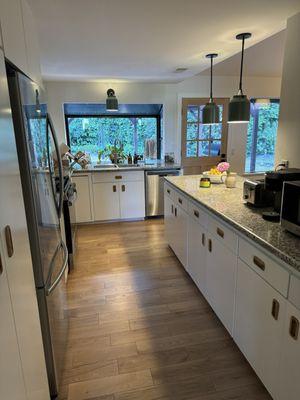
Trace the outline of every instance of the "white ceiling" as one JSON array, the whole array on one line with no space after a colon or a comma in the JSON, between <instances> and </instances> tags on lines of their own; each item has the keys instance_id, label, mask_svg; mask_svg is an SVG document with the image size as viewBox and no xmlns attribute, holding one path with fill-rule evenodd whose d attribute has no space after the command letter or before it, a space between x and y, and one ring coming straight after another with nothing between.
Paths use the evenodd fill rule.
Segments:
<instances>
[{"instance_id":1,"label":"white ceiling","mask_svg":"<svg viewBox=\"0 0 300 400\"><path fill-rule=\"evenodd\" d=\"M284 50L286 31L284 30L275 34L253 46L248 48L245 52L244 75L248 76L275 77L281 77L282 73ZM217 64L214 68L214 74L220 76L230 76L239 74L241 57L240 59L240 51L239 53ZM203 75L208 75L211 73L209 68L200 73Z\"/></svg>"},{"instance_id":2,"label":"white ceiling","mask_svg":"<svg viewBox=\"0 0 300 400\"><path fill-rule=\"evenodd\" d=\"M196 74L207 68L208 61L204 57L207 52L219 52L219 62L239 52L241 43L235 40L235 34L245 31L253 32L253 37L246 43L249 47L285 28L286 18L300 11L300 0L185 0L29 0L37 20L41 51L42 72L45 79L58 80L62 79L75 80L127 80L169 82L179 81ZM179 74L173 73L177 67L189 67L186 72Z\"/></svg>"}]
</instances>

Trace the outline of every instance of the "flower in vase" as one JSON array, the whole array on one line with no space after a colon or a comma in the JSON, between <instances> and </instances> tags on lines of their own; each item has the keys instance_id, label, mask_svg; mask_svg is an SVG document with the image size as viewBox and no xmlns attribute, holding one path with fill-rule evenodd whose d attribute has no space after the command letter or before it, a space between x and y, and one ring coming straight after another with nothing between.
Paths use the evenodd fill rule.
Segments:
<instances>
[{"instance_id":1,"label":"flower in vase","mask_svg":"<svg viewBox=\"0 0 300 400\"><path fill-rule=\"evenodd\" d=\"M230 165L228 162L220 162L217 166L217 170L222 173L227 172L225 173L229 173Z\"/></svg>"}]
</instances>

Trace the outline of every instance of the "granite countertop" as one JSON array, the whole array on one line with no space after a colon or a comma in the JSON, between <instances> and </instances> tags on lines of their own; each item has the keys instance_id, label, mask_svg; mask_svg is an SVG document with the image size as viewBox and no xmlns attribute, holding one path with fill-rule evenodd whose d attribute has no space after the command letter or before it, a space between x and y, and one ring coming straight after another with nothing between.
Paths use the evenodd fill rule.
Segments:
<instances>
[{"instance_id":1,"label":"granite countertop","mask_svg":"<svg viewBox=\"0 0 300 400\"><path fill-rule=\"evenodd\" d=\"M82 173L95 172L128 171L135 171L156 170L177 169L181 168L180 164L167 164L163 162L155 162L157 163L149 164L139 164L136 166L130 166L123 165L122 167L116 166L117 167L98 168L94 166L96 165L89 165L87 169L83 169L79 166L74 168L73 173Z\"/></svg>"},{"instance_id":2,"label":"granite countertop","mask_svg":"<svg viewBox=\"0 0 300 400\"><path fill-rule=\"evenodd\" d=\"M252 239L279 258L300 272L300 238L282 229L279 223L269 222L262 218L262 212L266 209L248 207L244 202L242 196L243 190L243 183L245 179L241 177L237 177L237 187L233 189L229 189L223 184L213 184L210 189L199 188L200 175L168 177L165 179L180 190L215 214Z\"/></svg>"}]
</instances>

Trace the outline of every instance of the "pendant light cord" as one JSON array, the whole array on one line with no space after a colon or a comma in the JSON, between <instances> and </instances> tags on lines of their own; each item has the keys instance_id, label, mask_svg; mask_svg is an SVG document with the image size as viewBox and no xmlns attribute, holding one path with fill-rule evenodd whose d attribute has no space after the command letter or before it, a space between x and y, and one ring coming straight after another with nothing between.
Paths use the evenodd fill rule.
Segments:
<instances>
[{"instance_id":1,"label":"pendant light cord","mask_svg":"<svg viewBox=\"0 0 300 400\"><path fill-rule=\"evenodd\" d=\"M244 54L244 49L245 37L243 37L242 42L242 50L241 59L240 74L239 89L239 93L240 91L242 95L243 94L242 87L242 80L243 70Z\"/></svg>"},{"instance_id":2,"label":"pendant light cord","mask_svg":"<svg viewBox=\"0 0 300 400\"><path fill-rule=\"evenodd\" d=\"M213 77L213 57L211 57L211 64L210 79L210 99L212 102L213 91L212 93Z\"/></svg>"}]
</instances>

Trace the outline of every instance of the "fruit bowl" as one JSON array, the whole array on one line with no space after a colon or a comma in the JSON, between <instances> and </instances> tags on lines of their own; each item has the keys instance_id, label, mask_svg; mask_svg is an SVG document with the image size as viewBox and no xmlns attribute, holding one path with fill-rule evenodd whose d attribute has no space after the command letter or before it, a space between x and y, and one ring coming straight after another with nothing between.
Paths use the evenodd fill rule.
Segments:
<instances>
[{"instance_id":1,"label":"fruit bowl","mask_svg":"<svg viewBox=\"0 0 300 400\"><path fill-rule=\"evenodd\" d=\"M216 184L221 184L225 182L226 172L215 174L217 173L213 173L210 171L204 171L202 175L205 177L211 178L210 179L211 183Z\"/></svg>"}]
</instances>

